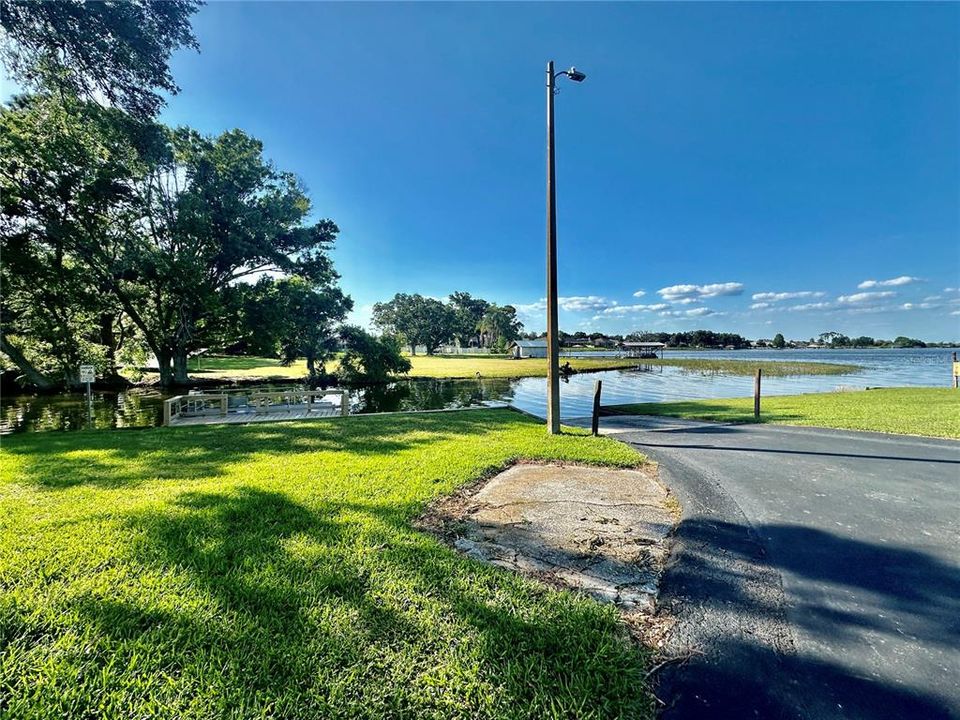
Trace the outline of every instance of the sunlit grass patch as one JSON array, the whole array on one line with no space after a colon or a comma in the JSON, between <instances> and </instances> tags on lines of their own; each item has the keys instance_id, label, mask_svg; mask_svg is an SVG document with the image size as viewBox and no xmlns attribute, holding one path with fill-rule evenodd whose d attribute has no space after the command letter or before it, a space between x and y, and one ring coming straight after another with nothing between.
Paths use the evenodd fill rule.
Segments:
<instances>
[{"instance_id":1,"label":"sunlit grass patch","mask_svg":"<svg viewBox=\"0 0 960 720\"><path fill-rule=\"evenodd\" d=\"M562 363L569 362L572 369L582 372L635 368L639 365L662 365L681 368L693 372L751 375L760 367L765 374L774 376L825 374L842 374L857 371L857 365L793 361L779 361L739 359L671 358L668 353L665 359L642 360L627 358L561 358ZM546 377L547 371L547 360L542 358L513 359L503 356L481 355L419 355L407 357L413 365L406 378L451 378L472 379L479 375L484 378ZM232 356L212 355L191 359L189 365L190 376L197 379L285 381L301 380L307 376L306 362L301 358L285 366L279 359L251 356ZM335 374L338 366L335 358L326 363L325 370Z\"/></svg>"},{"instance_id":2,"label":"sunlit grass patch","mask_svg":"<svg viewBox=\"0 0 960 720\"><path fill-rule=\"evenodd\" d=\"M960 392L946 388L887 388L864 391L762 397L760 422L837 428L953 438L960 438ZM623 414L662 415L723 422L753 422L753 398L738 398L660 403L648 403L611 406L606 411Z\"/></svg>"},{"instance_id":3,"label":"sunlit grass patch","mask_svg":"<svg viewBox=\"0 0 960 720\"><path fill-rule=\"evenodd\" d=\"M576 372L586 372L615 369L630 369L639 366L666 366L677 367L693 372L753 375L759 367L767 374L776 376L822 374L842 374L856 371L858 367L854 365L827 363L780 361L683 358L670 358L669 353L665 359L596 358L561 358L561 363L568 363ZM547 360L532 358L518 360L500 357L416 356L409 358L413 366L409 374L413 377L451 377L470 378L479 373L483 377L524 377L547 376Z\"/></svg>"},{"instance_id":4,"label":"sunlit grass patch","mask_svg":"<svg viewBox=\"0 0 960 720\"><path fill-rule=\"evenodd\" d=\"M466 559L409 525L429 500L522 457L634 467L643 458L622 444L575 431L560 437L546 436L542 425L510 411L484 410L424 415L398 415L262 425L23 435L4 440L0 466L0 707L12 717L246 717L361 718L652 717L653 706L645 685L646 651L626 640L613 608Z\"/></svg>"}]
</instances>

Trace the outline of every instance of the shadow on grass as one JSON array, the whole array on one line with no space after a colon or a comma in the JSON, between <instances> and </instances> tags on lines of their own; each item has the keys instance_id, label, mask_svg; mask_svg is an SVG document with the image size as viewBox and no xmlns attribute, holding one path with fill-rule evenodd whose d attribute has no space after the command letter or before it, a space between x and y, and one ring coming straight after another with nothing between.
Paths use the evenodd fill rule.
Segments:
<instances>
[{"instance_id":1,"label":"shadow on grass","mask_svg":"<svg viewBox=\"0 0 960 720\"><path fill-rule=\"evenodd\" d=\"M417 505L321 501L309 507L278 493L245 487L230 493L187 493L161 510L137 513L128 520L131 565L162 573L182 601L162 607L148 596L137 599L84 595L71 608L108 641L89 640L109 657L111 668L123 668L140 651L139 674L172 673L173 687L150 687L148 700L160 702L177 715L178 703L189 702L198 715L225 715L242 706L250 712L295 717L651 717L652 707L644 688L644 653L621 637L613 614L591 603L555 594L509 574L463 558L408 525Z\"/></svg>"},{"instance_id":2,"label":"shadow on grass","mask_svg":"<svg viewBox=\"0 0 960 720\"><path fill-rule=\"evenodd\" d=\"M674 417L679 419L746 424L799 421L805 417L801 414L787 411L769 411L762 408L760 420L755 420L751 409L746 409L743 404L725 404L712 399L709 403L694 401L672 401L667 405L655 403L627 404L602 407L601 415L612 417L628 415L641 415L661 417Z\"/></svg>"},{"instance_id":3,"label":"shadow on grass","mask_svg":"<svg viewBox=\"0 0 960 720\"><path fill-rule=\"evenodd\" d=\"M222 476L231 465L258 456L275 456L279 463L296 454L307 452L332 452L342 454L346 463L352 457L398 453L454 436L475 435L479 438L500 425L490 413L504 413L498 410L450 414L397 415L386 418L361 417L237 426L207 426L108 432L44 433L26 434L4 442L4 452L24 460L16 479L52 489L89 485L107 488L128 486L152 480L190 480Z\"/></svg>"},{"instance_id":4,"label":"shadow on grass","mask_svg":"<svg viewBox=\"0 0 960 720\"><path fill-rule=\"evenodd\" d=\"M210 356L200 358L198 370L196 359L191 360L189 372L213 372L239 370L247 370L257 368L286 368L291 366L284 366L279 359L262 357L228 356Z\"/></svg>"}]
</instances>

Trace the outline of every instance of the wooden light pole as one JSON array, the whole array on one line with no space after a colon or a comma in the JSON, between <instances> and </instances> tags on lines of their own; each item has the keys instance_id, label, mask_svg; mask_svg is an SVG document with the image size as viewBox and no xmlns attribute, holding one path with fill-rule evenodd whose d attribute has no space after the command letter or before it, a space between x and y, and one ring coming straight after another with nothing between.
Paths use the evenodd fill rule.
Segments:
<instances>
[{"instance_id":1,"label":"wooden light pole","mask_svg":"<svg viewBox=\"0 0 960 720\"><path fill-rule=\"evenodd\" d=\"M582 82L586 76L572 67L569 71L554 72L554 61L549 61L546 68L547 80L546 84L547 98L546 118L547 124L547 177L546 181L547 211L546 231L547 237L547 357L548 361L547 380L547 429L550 434L560 434L560 391L558 307L557 272L556 207L554 121L554 99L556 78L561 74L576 82Z\"/></svg>"}]
</instances>

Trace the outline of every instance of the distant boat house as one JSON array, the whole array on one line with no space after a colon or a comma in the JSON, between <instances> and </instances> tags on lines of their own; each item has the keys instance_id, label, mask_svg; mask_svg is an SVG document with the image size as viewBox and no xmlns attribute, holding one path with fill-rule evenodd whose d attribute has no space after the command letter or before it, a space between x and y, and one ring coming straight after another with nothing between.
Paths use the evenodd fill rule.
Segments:
<instances>
[{"instance_id":1,"label":"distant boat house","mask_svg":"<svg viewBox=\"0 0 960 720\"><path fill-rule=\"evenodd\" d=\"M512 342L509 347L509 351L514 359L539 358L547 358L547 343L546 339L537 339L535 340L520 340Z\"/></svg>"},{"instance_id":2,"label":"distant boat house","mask_svg":"<svg viewBox=\"0 0 960 720\"><path fill-rule=\"evenodd\" d=\"M662 359L663 355L663 351L666 346L663 342L650 342L628 341L620 344L620 348L623 350L625 357L647 359L653 359L658 357Z\"/></svg>"}]
</instances>

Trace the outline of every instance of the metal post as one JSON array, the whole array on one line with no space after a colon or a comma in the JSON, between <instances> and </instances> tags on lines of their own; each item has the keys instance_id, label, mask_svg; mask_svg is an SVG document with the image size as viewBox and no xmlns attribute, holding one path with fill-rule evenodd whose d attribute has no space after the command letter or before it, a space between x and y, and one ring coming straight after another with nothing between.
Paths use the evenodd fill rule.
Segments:
<instances>
[{"instance_id":1,"label":"metal post","mask_svg":"<svg viewBox=\"0 0 960 720\"><path fill-rule=\"evenodd\" d=\"M960 373L958 373L957 358L957 352L952 352L952 361L953 389L957 389L960 388Z\"/></svg>"},{"instance_id":2,"label":"metal post","mask_svg":"<svg viewBox=\"0 0 960 720\"><path fill-rule=\"evenodd\" d=\"M760 406L761 384L762 370L758 368L755 375L754 394L754 418L759 421L760 415Z\"/></svg>"},{"instance_id":3,"label":"metal post","mask_svg":"<svg viewBox=\"0 0 960 720\"><path fill-rule=\"evenodd\" d=\"M91 384L88 380L86 383L86 388L88 411L88 422L91 427L93 426L92 399L91 388Z\"/></svg>"},{"instance_id":4,"label":"metal post","mask_svg":"<svg viewBox=\"0 0 960 720\"><path fill-rule=\"evenodd\" d=\"M591 427L593 436L597 436L599 431L599 421L601 402L602 381L598 379L595 383L592 418Z\"/></svg>"},{"instance_id":5,"label":"metal post","mask_svg":"<svg viewBox=\"0 0 960 720\"><path fill-rule=\"evenodd\" d=\"M547 382L547 427L550 434L560 434L560 401L558 311L555 182L554 104L554 87L555 81L554 64L551 60L547 65L546 99L547 143L547 288L547 347L548 359Z\"/></svg>"}]
</instances>

